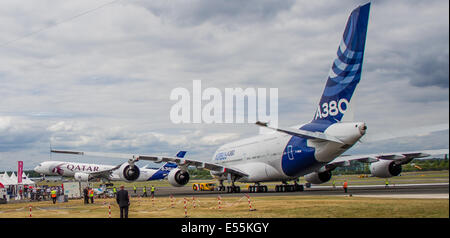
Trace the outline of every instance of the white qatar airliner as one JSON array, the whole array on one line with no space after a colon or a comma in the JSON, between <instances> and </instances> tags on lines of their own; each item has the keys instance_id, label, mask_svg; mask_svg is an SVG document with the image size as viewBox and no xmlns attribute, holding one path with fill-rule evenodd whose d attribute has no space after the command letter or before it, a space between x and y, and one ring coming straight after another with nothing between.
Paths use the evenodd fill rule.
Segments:
<instances>
[{"instance_id":1,"label":"white qatar airliner","mask_svg":"<svg viewBox=\"0 0 450 238\"><path fill-rule=\"evenodd\" d=\"M44 161L34 168L34 171L43 175L51 175L69 177L73 177L78 181L91 181L95 179L100 179L105 182L108 181L123 181L127 182L136 181L143 181L158 180L166 178L169 173L172 169L177 168L177 165L172 163L167 162L164 165L157 169L145 168L147 167L139 168L133 164L135 163L130 164L127 162L117 165L118 166L108 165L92 164L72 162L54 161ZM175 156L182 159L185 155L186 151L181 151Z\"/></svg>"},{"instance_id":2,"label":"white qatar airliner","mask_svg":"<svg viewBox=\"0 0 450 238\"><path fill-rule=\"evenodd\" d=\"M295 184L287 185L287 181L297 181L299 177L304 176L305 180L313 184L325 183L331 179L331 171L337 167L347 165L352 161L356 161L370 163L370 169L373 176L385 178L400 175L403 165L414 159L439 154L447 154L449 149L393 153L350 156L340 156L354 145L365 135L368 126L363 122L345 122L341 119L349 108L352 96L361 78L370 6L370 2L353 10L349 18L334 60L321 98L313 118L309 123L288 128L274 128L263 122L257 122L256 125L275 130L274 134L259 135L249 138L240 140L223 145L214 154L211 162L173 157L145 155L130 155L89 152L62 151L68 153L91 156L113 157L129 159L130 164L140 160L147 160L157 162L169 162L177 164L178 168L171 170L168 176L169 182L175 186L183 186L189 181L188 166L194 166L198 168L207 169L221 182L220 188L224 190L223 181L227 180L233 184L227 187L228 192L240 192L240 187L233 185L237 181L255 183L255 186L249 186L250 192L258 191L263 192L267 191L267 186L260 186L260 182L279 181L284 184L276 186L276 191L287 191L302 190L303 186Z\"/></svg>"}]
</instances>

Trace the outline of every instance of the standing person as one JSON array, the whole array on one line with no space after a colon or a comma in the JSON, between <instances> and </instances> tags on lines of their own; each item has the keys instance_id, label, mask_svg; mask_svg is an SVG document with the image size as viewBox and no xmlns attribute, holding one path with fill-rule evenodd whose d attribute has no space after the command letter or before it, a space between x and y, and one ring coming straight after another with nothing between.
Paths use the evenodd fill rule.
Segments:
<instances>
[{"instance_id":1,"label":"standing person","mask_svg":"<svg viewBox=\"0 0 450 238\"><path fill-rule=\"evenodd\" d=\"M344 192L347 193L348 184L346 180L345 179L343 186Z\"/></svg>"},{"instance_id":2,"label":"standing person","mask_svg":"<svg viewBox=\"0 0 450 238\"><path fill-rule=\"evenodd\" d=\"M24 197L26 198L30 197L28 195L28 185L24 185Z\"/></svg>"},{"instance_id":3,"label":"standing person","mask_svg":"<svg viewBox=\"0 0 450 238\"><path fill-rule=\"evenodd\" d=\"M44 192L43 195L44 197L43 198L45 201L50 194L50 190L51 192L50 187L48 187L43 189L46 189L42 191Z\"/></svg>"},{"instance_id":4,"label":"standing person","mask_svg":"<svg viewBox=\"0 0 450 238\"><path fill-rule=\"evenodd\" d=\"M136 185L134 185L133 189L134 187L134 193L136 196L136 188L137 190Z\"/></svg>"},{"instance_id":5,"label":"standing person","mask_svg":"<svg viewBox=\"0 0 450 238\"><path fill-rule=\"evenodd\" d=\"M40 201L41 192L41 188L39 186L36 190L36 200Z\"/></svg>"},{"instance_id":6,"label":"standing person","mask_svg":"<svg viewBox=\"0 0 450 238\"><path fill-rule=\"evenodd\" d=\"M36 187L33 187L32 192L32 200L36 200L36 196L37 192Z\"/></svg>"},{"instance_id":7,"label":"standing person","mask_svg":"<svg viewBox=\"0 0 450 238\"><path fill-rule=\"evenodd\" d=\"M94 192L93 188L90 188L89 191L89 197L92 204L94 203Z\"/></svg>"},{"instance_id":8,"label":"standing person","mask_svg":"<svg viewBox=\"0 0 450 238\"><path fill-rule=\"evenodd\" d=\"M151 189L151 196L154 197L155 188L152 184Z\"/></svg>"},{"instance_id":9,"label":"standing person","mask_svg":"<svg viewBox=\"0 0 450 238\"><path fill-rule=\"evenodd\" d=\"M388 179L386 179L385 184L385 188L388 188L389 187L389 183Z\"/></svg>"},{"instance_id":10,"label":"standing person","mask_svg":"<svg viewBox=\"0 0 450 238\"><path fill-rule=\"evenodd\" d=\"M128 209L130 205L129 197L128 192L127 190L124 190L124 186L122 185L121 185L116 197L116 200L120 208L120 218L128 218Z\"/></svg>"},{"instance_id":11,"label":"standing person","mask_svg":"<svg viewBox=\"0 0 450 238\"><path fill-rule=\"evenodd\" d=\"M83 191L84 199L84 204L88 204L89 202L88 191L88 187L85 187Z\"/></svg>"},{"instance_id":12,"label":"standing person","mask_svg":"<svg viewBox=\"0 0 450 238\"><path fill-rule=\"evenodd\" d=\"M113 187L113 192L115 197L117 193L116 187Z\"/></svg>"},{"instance_id":13,"label":"standing person","mask_svg":"<svg viewBox=\"0 0 450 238\"><path fill-rule=\"evenodd\" d=\"M333 189L336 188L336 184L334 179L332 183Z\"/></svg>"},{"instance_id":14,"label":"standing person","mask_svg":"<svg viewBox=\"0 0 450 238\"><path fill-rule=\"evenodd\" d=\"M147 193L146 186L144 186L143 189L143 197L147 197Z\"/></svg>"},{"instance_id":15,"label":"standing person","mask_svg":"<svg viewBox=\"0 0 450 238\"><path fill-rule=\"evenodd\" d=\"M56 190L54 189L53 189L51 191L51 197L53 201L53 204L57 203L56 202L56 196L57 198L56 194Z\"/></svg>"}]
</instances>

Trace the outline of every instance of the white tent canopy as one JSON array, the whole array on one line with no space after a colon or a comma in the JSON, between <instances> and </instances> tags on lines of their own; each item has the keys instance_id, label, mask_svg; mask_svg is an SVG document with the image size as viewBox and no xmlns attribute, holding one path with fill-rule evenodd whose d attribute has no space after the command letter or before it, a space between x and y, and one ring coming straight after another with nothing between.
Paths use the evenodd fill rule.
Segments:
<instances>
[{"instance_id":1,"label":"white tent canopy","mask_svg":"<svg viewBox=\"0 0 450 238\"><path fill-rule=\"evenodd\" d=\"M14 172L9 176L8 175L5 171L3 174L0 174L0 182L5 186L15 185L19 185L17 176L16 176ZM24 174L22 177L22 183L20 184L24 185L35 184L28 176Z\"/></svg>"},{"instance_id":2,"label":"white tent canopy","mask_svg":"<svg viewBox=\"0 0 450 238\"><path fill-rule=\"evenodd\" d=\"M31 180L27 174L24 174L22 182L22 184L26 185L35 184L35 182Z\"/></svg>"},{"instance_id":3,"label":"white tent canopy","mask_svg":"<svg viewBox=\"0 0 450 238\"><path fill-rule=\"evenodd\" d=\"M13 171L10 177L10 181L15 185L18 184L17 179L17 177Z\"/></svg>"},{"instance_id":4,"label":"white tent canopy","mask_svg":"<svg viewBox=\"0 0 450 238\"><path fill-rule=\"evenodd\" d=\"M0 183L1 181L4 186L14 185L17 184L17 181L13 182L15 181L11 180L10 175L9 177L5 171L4 174L0 175Z\"/></svg>"}]
</instances>

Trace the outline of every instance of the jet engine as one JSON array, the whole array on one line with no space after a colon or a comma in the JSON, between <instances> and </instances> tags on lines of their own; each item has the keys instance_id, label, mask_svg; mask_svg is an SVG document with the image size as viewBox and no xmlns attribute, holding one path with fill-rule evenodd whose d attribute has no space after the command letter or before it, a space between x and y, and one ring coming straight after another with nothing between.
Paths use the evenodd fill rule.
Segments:
<instances>
[{"instance_id":1,"label":"jet engine","mask_svg":"<svg viewBox=\"0 0 450 238\"><path fill-rule=\"evenodd\" d=\"M319 184L327 182L331 179L332 176L331 171L325 171L323 172L315 172L305 175L304 177L306 181L312 184Z\"/></svg>"},{"instance_id":2,"label":"jet engine","mask_svg":"<svg viewBox=\"0 0 450 238\"><path fill-rule=\"evenodd\" d=\"M137 165L131 164L127 162L122 164L119 169L119 177L123 180L130 181L128 182L134 181L138 179L140 175L140 171Z\"/></svg>"},{"instance_id":3,"label":"jet engine","mask_svg":"<svg viewBox=\"0 0 450 238\"><path fill-rule=\"evenodd\" d=\"M396 164L395 161L385 160L380 160L380 161L370 164L370 170L372 175L378 177L383 178L387 178L395 176L397 176L401 173L402 169L402 168L401 164Z\"/></svg>"},{"instance_id":4,"label":"jet engine","mask_svg":"<svg viewBox=\"0 0 450 238\"><path fill-rule=\"evenodd\" d=\"M186 185L189 181L189 179L190 177L188 172L184 170L178 169L180 168L175 168L170 171L167 177L169 182L172 186L179 187Z\"/></svg>"},{"instance_id":5,"label":"jet engine","mask_svg":"<svg viewBox=\"0 0 450 238\"><path fill-rule=\"evenodd\" d=\"M75 180L80 181L86 182L89 181L90 176L88 175L90 174L78 172L74 174L74 176Z\"/></svg>"}]
</instances>

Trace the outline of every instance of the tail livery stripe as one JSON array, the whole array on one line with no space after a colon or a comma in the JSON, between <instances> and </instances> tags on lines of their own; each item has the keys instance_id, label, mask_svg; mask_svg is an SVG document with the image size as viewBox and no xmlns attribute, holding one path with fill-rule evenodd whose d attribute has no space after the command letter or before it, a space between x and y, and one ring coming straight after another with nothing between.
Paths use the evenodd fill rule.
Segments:
<instances>
[{"instance_id":1,"label":"tail livery stripe","mask_svg":"<svg viewBox=\"0 0 450 238\"><path fill-rule=\"evenodd\" d=\"M184 157L187 152L185 151L179 151L176 156L176 157L183 158L184 158Z\"/></svg>"},{"instance_id":2,"label":"tail livery stripe","mask_svg":"<svg viewBox=\"0 0 450 238\"><path fill-rule=\"evenodd\" d=\"M348 108L350 100L361 77L363 59L370 6L370 3L367 4L354 9L349 18L340 44L338 48L337 55L330 70L324 91L312 122L328 124L332 124L341 120L345 112Z\"/></svg>"},{"instance_id":3,"label":"tail livery stripe","mask_svg":"<svg viewBox=\"0 0 450 238\"><path fill-rule=\"evenodd\" d=\"M178 165L174 163L167 162L159 168L148 180L154 180L163 179L168 175L171 170L178 167ZM186 155L187 152L185 151L179 151L175 157L182 158Z\"/></svg>"}]
</instances>

